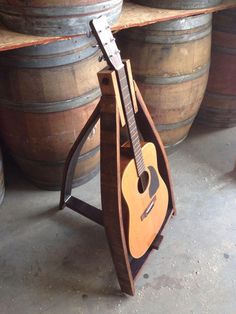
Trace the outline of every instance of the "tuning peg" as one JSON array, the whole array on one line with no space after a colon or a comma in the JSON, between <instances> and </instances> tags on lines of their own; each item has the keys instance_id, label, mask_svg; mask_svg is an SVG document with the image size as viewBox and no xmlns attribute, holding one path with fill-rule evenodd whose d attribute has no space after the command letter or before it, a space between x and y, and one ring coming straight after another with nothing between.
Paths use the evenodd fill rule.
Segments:
<instances>
[{"instance_id":1,"label":"tuning peg","mask_svg":"<svg viewBox=\"0 0 236 314\"><path fill-rule=\"evenodd\" d=\"M98 57L98 61L101 62L105 60L104 56L103 55Z\"/></svg>"}]
</instances>

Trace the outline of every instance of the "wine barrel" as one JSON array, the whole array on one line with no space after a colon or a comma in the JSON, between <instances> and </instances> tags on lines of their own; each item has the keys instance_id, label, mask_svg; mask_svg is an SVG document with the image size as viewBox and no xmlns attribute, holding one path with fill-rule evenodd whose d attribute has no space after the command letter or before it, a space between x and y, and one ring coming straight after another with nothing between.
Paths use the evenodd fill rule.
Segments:
<instances>
[{"instance_id":1,"label":"wine barrel","mask_svg":"<svg viewBox=\"0 0 236 314\"><path fill-rule=\"evenodd\" d=\"M221 3L223 1L221 0L173 0L134 0L132 1L142 5L147 6L158 8L171 9L199 9L212 7L217 5Z\"/></svg>"},{"instance_id":2,"label":"wine barrel","mask_svg":"<svg viewBox=\"0 0 236 314\"><path fill-rule=\"evenodd\" d=\"M3 162L1 150L0 148L0 205L2 204L5 192L4 181L3 166Z\"/></svg>"},{"instance_id":3,"label":"wine barrel","mask_svg":"<svg viewBox=\"0 0 236 314\"><path fill-rule=\"evenodd\" d=\"M231 127L236 126L236 9L232 10L228 10L215 14L213 21L213 32L212 55L212 61L210 71L209 80L206 93L198 117L198 121L211 127Z\"/></svg>"},{"instance_id":4,"label":"wine barrel","mask_svg":"<svg viewBox=\"0 0 236 314\"><path fill-rule=\"evenodd\" d=\"M14 50L2 53L0 60L0 134L11 154L28 178L40 187L52 190L60 189L65 160L72 145L94 109L100 97L100 91L97 78L97 73L105 64L98 62L98 49L92 48L93 40L86 37L56 42L51 44ZM99 164L99 129L98 124L93 130L85 144L78 162L75 174L74 185L82 184L97 173Z\"/></svg>"},{"instance_id":5,"label":"wine barrel","mask_svg":"<svg viewBox=\"0 0 236 314\"><path fill-rule=\"evenodd\" d=\"M127 30L123 31L120 36L119 41L123 57L131 59L134 76L163 141L166 146L173 146L185 139L188 133L201 104L208 78L210 58L211 34L211 22L212 16L208 14L191 17L159 23L144 27Z\"/></svg>"},{"instance_id":6,"label":"wine barrel","mask_svg":"<svg viewBox=\"0 0 236 314\"><path fill-rule=\"evenodd\" d=\"M101 15L106 15L110 24L113 24L118 18L121 12L123 0L56 0L58 1L52 0L47 1L43 0L26 1L4 0L0 0L0 17L3 24L15 31L28 34L44 36L53 36L85 34L90 31L89 21Z\"/></svg>"}]
</instances>

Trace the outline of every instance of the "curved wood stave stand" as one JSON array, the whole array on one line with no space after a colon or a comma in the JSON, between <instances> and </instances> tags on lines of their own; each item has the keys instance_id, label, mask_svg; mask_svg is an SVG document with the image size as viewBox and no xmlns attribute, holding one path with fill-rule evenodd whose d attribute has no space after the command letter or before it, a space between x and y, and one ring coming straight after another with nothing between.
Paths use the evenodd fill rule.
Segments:
<instances>
[{"instance_id":1,"label":"curved wood stave stand","mask_svg":"<svg viewBox=\"0 0 236 314\"><path fill-rule=\"evenodd\" d=\"M103 96L72 148L68 156L65 168L61 193L60 205L59 206L61 210L66 206L86 217L104 226L118 280L122 291L127 294L134 295L135 291L134 281L140 269L153 249L158 249L163 237L161 234L169 218L176 212L168 162L164 147L154 125L139 91L136 84L132 84L133 80L130 68L129 61L125 61L126 68L128 75L132 95L137 98L137 108L135 108L137 122L144 140L151 141L155 144L158 156L158 160L159 170L168 188L169 194L169 203L167 215L162 227L152 245L144 255L138 259L132 259L129 254L125 236L124 220L122 214L122 206L120 160L120 126L124 126L125 124L115 72L110 70L106 69L98 73L98 75ZM98 120L100 116L101 136L101 188L102 210L96 208L71 195L74 169L82 147L91 130Z\"/></svg>"}]
</instances>

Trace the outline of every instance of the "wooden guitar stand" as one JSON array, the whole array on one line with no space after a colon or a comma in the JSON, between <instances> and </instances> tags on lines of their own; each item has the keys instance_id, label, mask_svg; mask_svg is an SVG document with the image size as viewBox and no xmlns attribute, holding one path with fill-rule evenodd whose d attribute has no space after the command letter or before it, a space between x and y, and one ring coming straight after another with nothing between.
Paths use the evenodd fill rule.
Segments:
<instances>
[{"instance_id":1,"label":"wooden guitar stand","mask_svg":"<svg viewBox=\"0 0 236 314\"><path fill-rule=\"evenodd\" d=\"M166 154L162 143L140 93L136 85L133 80L129 61L124 61L132 95L137 124L144 141L153 142L156 147L159 171L168 188L169 196L169 203L166 217L162 227L155 240L144 256L138 259L134 259L129 255L125 236L124 222L122 216L121 174L120 171L120 128L125 126L125 121L115 72L108 69L99 72L98 76L102 93L101 100L79 135L68 156L65 166L59 207L62 209L66 206L80 214L103 226L104 226L121 290L125 293L133 296L135 292L134 283L134 279L150 253L154 249L158 249L160 243L163 237L161 234L165 225L170 217L175 213L175 207L172 187ZM90 205L79 199L71 195L73 177L77 161L82 147L94 126L100 118L101 129L101 188L102 210Z\"/></svg>"}]
</instances>

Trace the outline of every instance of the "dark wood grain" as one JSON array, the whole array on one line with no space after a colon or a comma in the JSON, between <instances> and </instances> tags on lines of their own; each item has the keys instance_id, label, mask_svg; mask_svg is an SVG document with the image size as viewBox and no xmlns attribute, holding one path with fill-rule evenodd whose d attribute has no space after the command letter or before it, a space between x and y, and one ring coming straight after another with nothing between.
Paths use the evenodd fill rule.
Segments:
<instances>
[{"instance_id":1,"label":"dark wood grain","mask_svg":"<svg viewBox=\"0 0 236 314\"><path fill-rule=\"evenodd\" d=\"M110 91L107 96L102 96L101 119L101 172L101 189L102 199L103 219L108 241L110 248L119 283L122 291L130 295L134 295L135 292L132 274L130 266L123 222L121 202L121 185L120 152L120 121L118 107L116 103L115 93L119 92L114 90L113 86L118 84L112 84L110 72L108 70L107 74L107 78L110 83ZM104 71L100 81L104 81ZM108 86L104 87L108 90ZM102 84L101 89L103 90Z\"/></svg>"},{"instance_id":2,"label":"dark wood grain","mask_svg":"<svg viewBox=\"0 0 236 314\"><path fill-rule=\"evenodd\" d=\"M227 11L217 13L214 17L213 22L213 36L212 49L210 73L207 89L198 117L198 121L206 125L213 127L220 127L224 128L236 126L236 35L235 31L236 27L236 9L232 10L225 10Z\"/></svg>"}]
</instances>

